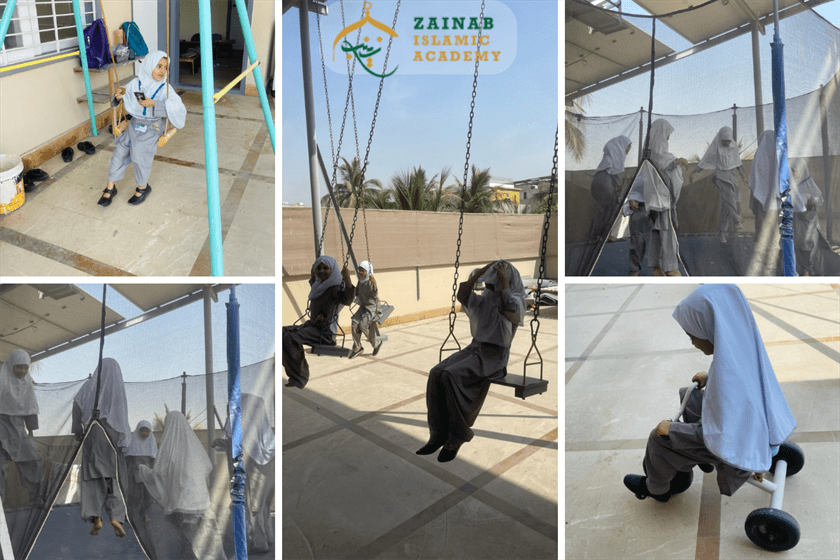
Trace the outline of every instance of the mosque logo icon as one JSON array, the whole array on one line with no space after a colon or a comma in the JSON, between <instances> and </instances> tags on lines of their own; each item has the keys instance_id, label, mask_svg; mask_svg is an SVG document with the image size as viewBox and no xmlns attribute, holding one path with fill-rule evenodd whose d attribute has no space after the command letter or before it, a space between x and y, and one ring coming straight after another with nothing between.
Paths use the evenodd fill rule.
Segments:
<instances>
[{"instance_id":1,"label":"mosque logo icon","mask_svg":"<svg viewBox=\"0 0 840 560\"><path fill-rule=\"evenodd\" d=\"M365 2L363 6L366 15L357 22L345 28L337 35L333 45L333 60L335 60L335 48L341 41L341 50L345 53L348 60L355 58L367 72L376 77L383 78L390 76L396 71L398 67L386 74L378 74L372 70L374 62L373 57L382 51L382 43L388 38L382 35L384 34L393 38L399 37L397 33L386 25L370 17L372 2ZM358 44L354 45L345 37L358 30L357 37ZM368 30L361 29L369 24L373 28Z\"/></svg>"}]
</instances>

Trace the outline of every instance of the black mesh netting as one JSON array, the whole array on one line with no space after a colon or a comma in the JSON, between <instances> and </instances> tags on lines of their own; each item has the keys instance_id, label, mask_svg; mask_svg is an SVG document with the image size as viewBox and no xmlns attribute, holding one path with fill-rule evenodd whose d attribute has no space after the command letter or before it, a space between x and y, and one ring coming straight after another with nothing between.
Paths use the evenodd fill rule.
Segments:
<instances>
[{"instance_id":1,"label":"black mesh netting","mask_svg":"<svg viewBox=\"0 0 840 560\"><path fill-rule=\"evenodd\" d=\"M668 27L669 17L656 20L656 40L684 55L667 58L662 46L657 46L651 116L648 111L652 81L649 70L599 89L596 76L608 77L618 49L641 51L640 36L645 37L647 63L650 59L652 23L650 19L612 16L611 26L583 11L566 12L566 275L648 275L654 273L651 248L665 247L650 235L663 237L648 209L632 210L628 201L643 153L649 123L663 118L674 129L667 141L667 151L675 158L671 172L683 177L672 208L678 271L692 275L781 275L779 240L779 209L757 204L750 179L761 130L774 130L769 43L773 40L772 18L761 20L767 33L758 35L763 103L756 109L751 30L712 46L694 45ZM840 257L832 249L840 236L840 37L840 31L812 11L785 3L779 31L784 46L787 139L792 195L801 189L803 203L794 210L794 240L798 274L829 275L840 274ZM723 181L717 169L698 169L698 165L722 128L731 128L742 165ZM608 141L622 135L633 141L622 174L596 175ZM704 19L711 10L737 9L735 1L726 5L715 3L680 16ZM669 171L659 169L671 188Z\"/></svg>"},{"instance_id":2,"label":"black mesh netting","mask_svg":"<svg viewBox=\"0 0 840 560\"><path fill-rule=\"evenodd\" d=\"M208 407L207 375L183 375L165 380L142 370L143 355L170 356L172 361L202 345L202 324L188 326L189 319L201 318L201 301L197 313L189 307L150 320L105 337L103 371L120 361L122 383L101 383L99 408L110 417L97 421L84 411L83 387L96 379L78 374L77 363L98 352L98 340L50 357L30 368L32 395L12 383L0 383L0 439L0 486L6 528L15 559L64 560L101 558L142 559L224 559L233 557L230 485L231 475L230 438L225 429L228 407L228 371L212 373L213 403ZM243 449L246 474L246 521L250 558L274 559L274 427L273 290L270 302L246 298L248 285L239 289L242 345L253 347L242 355L242 364L260 353L269 358L241 367ZM82 518L85 499L99 492L107 497L99 513L103 526L97 535L89 534L94 524ZM131 443L119 430L120 423L139 436L141 421L147 421L157 451L152 459L148 441ZM214 307L214 338L224 338L224 301L228 293L221 293ZM37 402L37 409L7 409L7 396L12 394L22 402ZM158 327L165 331L151 346L143 335ZM120 539L110 521L124 517L125 536ZM118 405L123 393L126 405L125 422L116 421ZM31 330L31 342L48 330L44 320ZM212 353L224 363L225 346L217 340ZM8 359L1 374L14 376L13 359ZM36 382L47 376L72 378L66 382ZM208 433L208 414L214 419L213 442ZM251 314L256 305L271 311ZM27 340L18 338L18 347L26 347ZM159 379L150 381L128 381L145 377ZM12 319L0 321L5 329ZM203 361L191 371L204 369ZM96 368L95 357L88 371ZM0 336L0 346L9 344Z\"/></svg>"}]
</instances>

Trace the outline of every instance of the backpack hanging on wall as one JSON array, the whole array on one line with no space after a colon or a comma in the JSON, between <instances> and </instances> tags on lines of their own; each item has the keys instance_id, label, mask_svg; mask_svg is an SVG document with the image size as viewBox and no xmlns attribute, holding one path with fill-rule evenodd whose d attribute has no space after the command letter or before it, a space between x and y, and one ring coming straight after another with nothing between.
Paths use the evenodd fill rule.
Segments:
<instances>
[{"instance_id":1,"label":"backpack hanging on wall","mask_svg":"<svg viewBox=\"0 0 840 560\"><path fill-rule=\"evenodd\" d=\"M149 53L148 48L136 23L132 21L130 22L124 22L122 25L125 35L128 47L133 51L137 57L142 57Z\"/></svg>"},{"instance_id":2,"label":"backpack hanging on wall","mask_svg":"<svg viewBox=\"0 0 840 560\"><path fill-rule=\"evenodd\" d=\"M100 68L111 62L111 59L107 35L104 23L102 19L97 19L91 25L84 29L83 34L85 44L87 63L89 68Z\"/></svg>"}]
</instances>

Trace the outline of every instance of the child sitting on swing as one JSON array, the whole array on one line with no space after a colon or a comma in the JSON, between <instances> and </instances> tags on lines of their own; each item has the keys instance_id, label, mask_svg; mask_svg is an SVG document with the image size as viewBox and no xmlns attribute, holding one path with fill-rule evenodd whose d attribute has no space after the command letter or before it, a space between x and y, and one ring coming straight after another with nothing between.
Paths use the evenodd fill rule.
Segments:
<instances>
[{"instance_id":1,"label":"child sitting on swing","mask_svg":"<svg viewBox=\"0 0 840 560\"><path fill-rule=\"evenodd\" d=\"M428 377L426 401L430 437L428 442L415 453L428 456L443 447L437 459L440 463L455 459L461 445L475 437L471 427L476 420L488 392L491 380L504 378L510 353L510 347L517 328L525 318L525 288L518 271L506 260L498 260L472 272L468 279L460 284L457 296L470 320L470 328L473 339L467 347L451 355L432 369ZM481 277L486 288L480 296L472 291Z\"/></svg>"},{"instance_id":2,"label":"child sitting on swing","mask_svg":"<svg viewBox=\"0 0 840 560\"><path fill-rule=\"evenodd\" d=\"M361 336L364 334L373 347L372 355L377 355L382 343L376 335L376 320L378 304L378 287L374 277L372 264L368 261L362 261L359 265L358 271L359 283L356 289L356 297L359 307L352 317L352 327L353 347L348 359L353 358L362 352Z\"/></svg>"},{"instance_id":3,"label":"child sitting on swing","mask_svg":"<svg viewBox=\"0 0 840 560\"><path fill-rule=\"evenodd\" d=\"M160 137L164 134L166 118L177 129L185 126L186 108L173 87L168 84L166 78L169 66L169 61L164 51L149 52L141 64L139 75L124 88L120 87L111 103L116 106L122 101L127 112L132 118L125 133L116 138L108 176L108 184L97 204L108 207L117 193L115 183L123 178L130 162L134 164L134 174L137 186L134 195L128 200L129 204L138 205L144 201L151 191L148 180Z\"/></svg>"},{"instance_id":4,"label":"child sitting on swing","mask_svg":"<svg viewBox=\"0 0 840 560\"><path fill-rule=\"evenodd\" d=\"M314 263L311 270L308 310L310 317L303 325L283 326L282 341L283 345L282 362L285 372L290 377L286 387L304 388L309 378L309 368L305 356L303 345L335 344L332 330L333 317L337 315L338 305L351 305L355 291L349 271L345 266L340 272L336 260L329 256L320 256Z\"/></svg>"}]
</instances>

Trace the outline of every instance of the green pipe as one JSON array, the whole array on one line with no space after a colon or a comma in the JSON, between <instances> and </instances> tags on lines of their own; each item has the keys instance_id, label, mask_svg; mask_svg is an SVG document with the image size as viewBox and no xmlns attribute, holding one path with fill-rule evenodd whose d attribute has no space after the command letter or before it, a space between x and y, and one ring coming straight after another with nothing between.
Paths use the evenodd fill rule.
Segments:
<instances>
[{"instance_id":1,"label":"green pipe","mask_svg":"<svg viewBox=\"0 0 840 560\"><path fill-rule=\"evenodd\" d=\"M218 162L216 136L215 108L213 99L214 91L214 83L212 49L210 0L198 0L200 44L204 139L209 235L211 258L211 274L215 276L224 276L221 223Z\"/></svg>"},{"instance_id":2,"label":"green pipe","mask_svg":"<svg viewBox=\"0 0 840 560\"><path fill-rule=\"evenodd\" d=\"M8 0L8 1L3 12L2 18L0 21L0 48L4 43L5 39L14 9L16 5L16 0Z\"/></svg>"},{"instance_id":3,"label":"green pipe","mask_svg":"<svg viewBox=\"0 0 840 560\"><path fill-rule=\"evenodd\" d=\"M79 0L72 0L76 28L81 60L83 71L89 112L91 124L91 133L93 137L98 136L98 131L96 126L96 122L92 98L92 94L90 82L89 73L86 55L86 47L85 45Z\"/></svg>"},{"instance_id":4,"label":"green pipe","mask_svg":"<svg viewBox=\"0 0 840 560\"><path fill-rule=\"evenodd\" d=\"M258 92L264 115L265 120L269 133L273 149L276 154L275 145L275 130L272 116L270 110L264 83L259 66L256 66L253 71L253 75ZM246 6L244 0L235 0L245 43L251 65L257 61L257 56Z\"/></svg>"}]
</instances>

